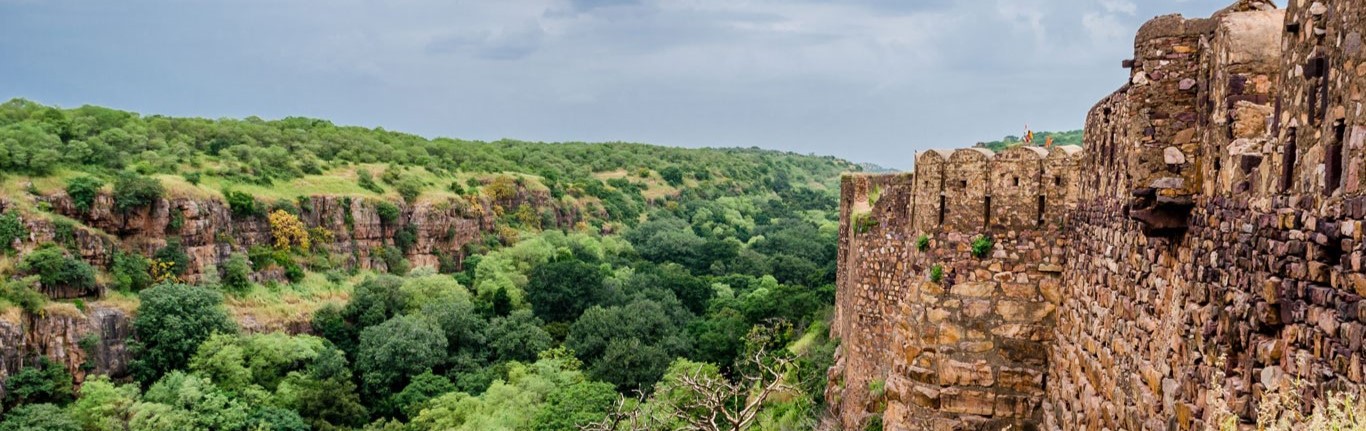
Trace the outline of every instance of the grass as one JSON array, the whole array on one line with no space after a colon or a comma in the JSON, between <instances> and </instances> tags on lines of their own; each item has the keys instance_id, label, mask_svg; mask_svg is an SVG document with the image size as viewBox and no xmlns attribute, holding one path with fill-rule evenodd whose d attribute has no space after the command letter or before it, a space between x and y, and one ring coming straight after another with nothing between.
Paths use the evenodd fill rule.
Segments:
<instances>
[{"instance_id":1,"label":"grass","mask_svg":"<svg viewBox=\"0 0 1366 431\"><path fill-rule=\"evenodd\" d=\"M329 304L344 305L350 298L354 285L365 277L374 274L369 272L362 272L339 283L330 283L322 273L308 272L302 281L296 284L281 284L273 287L257 284L244 294L227 296L224 301L230 313L240 322L252 322L265 328L279 328L289 323L309 321L315 311Z\"/></svg>"}]
</instances>

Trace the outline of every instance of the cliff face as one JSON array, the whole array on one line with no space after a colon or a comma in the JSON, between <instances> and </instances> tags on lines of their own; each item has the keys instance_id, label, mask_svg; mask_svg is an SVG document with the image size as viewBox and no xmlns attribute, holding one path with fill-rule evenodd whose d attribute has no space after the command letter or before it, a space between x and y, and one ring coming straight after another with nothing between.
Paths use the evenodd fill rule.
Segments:
<instances>
[{"instance_id":1,"label":"cliff face","mask_svg":"<svg viewBox=\"0 0 1366 431\"><path fill-rule=\"evenodd\" d=\"M172 238L179 238L191 262L184 280L199 281L209 269L220 268L233 253L245 254L251 246L273 244L269 223L264 216L235 216L226 202L215 198L173 197L158 200L149 206L125 212L117 210L110 195L99 195L88 212L77 210L68 195L33 196L34 203L50 207L52 212L75 221L63 226L49 218L23 217L30 235L17 243L20 256L46 243L61 242L75 255L97 267L109 267L117 250L151 256ZM443 257L459 265L465 256L465 244L482 242L484 234L496 230L495 207L514 208L523 205L552 213L558 226L570 226L579 221L578 209L558 204L548 193L519 187L516 194L497 202L483 197L442 200L420 200L412 205L391 201L401 211L397 219L386 223L375 209L377 201L343 196L311 196L299 201L299 219L309 228L324 228L332 234L333 241L312 245L326 249L331 256L341 257L342 267L388 271L386 264L375 251L395 244L395 236L405 229L415 234L405 257L413 267L438 267ZM99 303L102 289L82 291L56 286L42 286L43 292L53 299L83 298L88 305L81 311L68 304L51 304L42 313L32 314L13 309L7 316L0 316L0 382L42 355L66 366L80 382L88 372L118 377L125 376L130 358L126 342L132 338L131 312ZM246 331L284 330L295 334L310 331L308 320L263 324L246 316L238 325ZM274 267L253 273L256 281L284 281L284 271ZM15 205L0 200L0 209Z\"/></svg>"},{"instance_id":2,"label":"cliff face","mask_svg":"<svg viewBox=\"0 0 1366 431\"><path fill-rule=\"evenodd\" d=\"M869 189L894 179L853 177L845 182L836 333L843 341L830 392L847 429L882 409L887 429L1001 429L1199 429L1218 401L1250 425L1261 401L1271 390L1294 391L1308 403L1337 390L1361 394L1366 381L1366 278L1364 228L1366 211L1366 119L1361 90L1366 87L1366 54L1361 48L1366 1L1293 1L1282 11L1264 2L1244 0L1205 19L1160 16L1139 30L1126 84L1092 108L1086 118L1085 151L1071 152L1074 175L1059 182L1044 180L1039 202L1061 202L1056 218L1044 207L1040 227L1024 228L1017 217L994 222L1003 189L993 179L1017 171L1002 154L928 151L918 156L910 186L888 186L862 223L859 217ZM977 232L998 237L991 257L964 256L961 250ZM934 260L949 274L968 274L966 281L946 275L940 286L924 282L924 266ZM875 400L867 383L886 379L885 399ZM1016 294L1034 294L1040 294L1022 305ZM1029 402L1000 403L1003 394ZM1024 326L1008 326L1024 317L1035 320ZM917 250L922 234L931 250ZM991 300L992 307L970 305Z\"/></svg>"},{"instance_id":3,"label":"cliff face","mask_svg":"<svg viewBox=\"0 0 1366 431\"><path fill-rule=\"evenodd\" d=\"M72 372L78 383L91 373L109 375L116 378L127 376L130 358L126 342L132 337L131 316L124 310L100 304L92 304L81 310L65 305L49 306L42 315L13 313L0 319L0 381L15 373L41 356L63 365Z\"/></svg>"}]
</instances>

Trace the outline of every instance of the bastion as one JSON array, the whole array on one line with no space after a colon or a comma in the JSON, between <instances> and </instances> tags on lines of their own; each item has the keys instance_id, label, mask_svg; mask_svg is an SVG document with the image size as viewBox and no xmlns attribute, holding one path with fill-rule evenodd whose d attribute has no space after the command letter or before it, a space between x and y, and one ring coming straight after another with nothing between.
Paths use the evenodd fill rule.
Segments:
<instances>
[{"instance_id":1,"label":"bastion","mask_svg":"<svg viewBox=\"0 0 1366 431\"><path fill-rule=\"evenodd\" d=\"M827 395L843 429L859 429L877 419L889 430L943 429L1172 430L1202 429L1216 399L1246 424L1253 423L1261 398L1271 390L1296 391L1307 406L1333 392L1362 393L1366 329L1366 273L1362 232L1366 211L1366 111L1361 104L1366 71L1361 32L1366 26L1366 0L1319 1L1290 0L1283 10L1266 1L1243 0L1205 18L1157 17L1138 30L1133 58L1118 62L1127 72L1119 89L1101 99L1085 116L1084 147L934 150L913 153L914 172L888 175L848 175L843 180L834 335L842 339Z\"/></svg>"}]
</instances>

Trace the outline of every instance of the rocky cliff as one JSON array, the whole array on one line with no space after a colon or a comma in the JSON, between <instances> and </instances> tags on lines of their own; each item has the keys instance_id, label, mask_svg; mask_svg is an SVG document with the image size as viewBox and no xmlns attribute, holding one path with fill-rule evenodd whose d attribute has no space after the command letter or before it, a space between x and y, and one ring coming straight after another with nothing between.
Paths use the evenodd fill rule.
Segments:
<instances>
[{"instance_id":1,"label":"rocky cliff","mask_svg":"<svg viewBox=\"0 0 1366 431\"><path fill-rule=\"evenodd\" d=\"M0 201L0 211L23 206L48 208L49 214L21 211L29 235L15 244L20 256L45 243L62 242L76 256L102 269L111 265L116 251L151 255L175 237L183 246L191 264L183 278L195 282L222 265L234 253L244 254L253 246L274 244L269 223L264 216L235 214L224 200L215 196L168 196L141 208L119 212L112 197L101 193L87 211L79 210L64 193L28 197L30 202ZM313 246L323 248L345 268L368 269L383 272L389 268L376 251L395 244L395 236L405 230L415 235L405 257L413 267L439 267L443 258L459 267L465 256L467 244L483 242L485 233L495 232L498 209L529 205L539 212L549 212L557 226L572 226L580 220L579 209L554 200L548 193L519 187L514 195L496 201L483 196L437 199L419 199L416 203L389 202L400 210L396 220L385 222L378 213L376 198L318 195L297 199L299 219L309 228L323 228L333 240ZM133 335L130 322L136 310L100 302L107 285L88 292L60 286L41 286L48 298L79 300L80 308L68 303L52 303L36 314L13 308L0 320L0 381L42 355L66 366L81 381L88 372L125 377L130 358L126 343ZM307 320L264 325L254 321L238 322L244 330L308 332ZM284 273L278 268L260 269L252 275L257 281L284 281Z\"/></svg>"}]
</instances>

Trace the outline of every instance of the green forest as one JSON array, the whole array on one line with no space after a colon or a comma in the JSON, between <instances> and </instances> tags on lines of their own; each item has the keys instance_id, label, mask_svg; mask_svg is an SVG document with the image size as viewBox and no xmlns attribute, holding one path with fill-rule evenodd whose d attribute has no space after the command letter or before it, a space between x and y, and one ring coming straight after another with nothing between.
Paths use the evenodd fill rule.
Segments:
<instances>
[{"instance_id":1,"label":"green forest","mask_svg":"<svg viewBox=\"0 0 1366 431\"><path fill-rule=\"evenodd\" d=\"M79 385L71 370L43 358L28 358L25 368L5 380L0 430L653 430L657 429L792 430L814 428L824 412L826 377L838 341L828 337L834 299L839 175L862 168L844 160L749 148L684 149L629 143L486 142L422 136L293 117L278 120L175 118L87 106L68 110L16 98L0 106L0 315L43 315L109 303L134 311L128 376L87 375ZM268 220L275 244L232 248L232 257L189 284L186 252L173 232L153 254L125 244L104 263L82 259L70 232L100 229L56 211L43 196L66 195L80 212L107 198L117 211L138 212L172 196L222 200L232 208L232 218ZM373 200L383 221L394 224L397 204L492 202L495 227L462 248L463 259L422 267L405 261L417 230L397 225L392 240L374 251L386 261L386 271L359 270L322 246L334 233L300 223L313 195ZM256 320L301 320L308 332L253 331L240 322L245 314ZM32 220L48 220L57 230L51 243L23 246ZM57 285L99 293L76 299L51 299L39 289ZM501 205L529 192L550 197L540 204ZM283 271L284 280L263 282L253 275L271 268Z\"/></svg>"}]
</instances>

